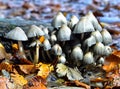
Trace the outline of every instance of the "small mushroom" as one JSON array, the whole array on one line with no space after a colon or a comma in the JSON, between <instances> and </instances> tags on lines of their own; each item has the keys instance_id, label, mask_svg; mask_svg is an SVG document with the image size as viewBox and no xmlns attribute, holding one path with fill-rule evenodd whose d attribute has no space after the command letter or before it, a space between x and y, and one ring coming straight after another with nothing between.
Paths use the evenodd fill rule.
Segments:
<instances>
[{"instance_id":1,"label":"small mushroom","mask_svg":"<svg viewBox=\"0 0 120 89\"><path fill-rule=\"evenodd\" d=\"M83 49L84 47L85 51L89 51L89 47L90 47L95 44L96 44L96 40L94 36L91 35L90 37L85 40L83 44Z\"/></svg>"},{"instance_id":2,"label":"small mushroom","mask_svg":"<svg viewBox=\"0 0 120 89\"><path fill-rule=\"evenodd\" d=\"M71 53L71 59L74 60L77 65L78 66L79 66L81 61L83 58L83 54L82 50L79 46L75 46L77 47L74 47Z\"/></svg>"},{"instance_id":3,"label":"small mushroom","mask_svg":"<svg viewBox=\"0 0 120 89\"><path fill-rule=\"evenodd\" d=\"M38 63L39 57L39 43L38 39L35 38L37 37L45 35L43 34L45 33L41 30L43 29L41 29L37 26L35 25L31 25L31 26L27 34L29 38L33 37L36 41L36 54L34 55L35 57L34 58L34 62L35 64Z\"/></svg>"},{"instance_id":4,"label":"small mushroom","mask_svg":"<svg viewBox=\"0 0 120 89\"><path fill-rule=\"evenodd\" d=\"M112 37L109 32L105 29L104 28L101 32L103 40L103 43L106 45L110 44L112 41Z\"/></svg>"},{"instance_id":5,"label":"small mushroom","mask_svg":"<svg viewBox=\"0 0 120 89\"><path fill-rule=\"evenodd\" d=\"M89 20L91 22L96 30L102 31L102 27L100 25L98 21L91 11L87 13L89 14L86 15L88 21Z\"/></svg>"},{"instance_id":6,"label":"small mushroom","mask_svg":"<svg viewBox=\"0 0 120 89\"><path fill-rule=\"evenodd\" d=\"M57 37L59 42L60 41L66 41L70 40L71 35L71 31L69 27L68 26L64 24L65 25L62 25L58 32Z\"/></svg>"},{"instance_id":7,"label":"small mushroom","mask_svg":"<svg viewBox=\"0 0 120 89\"><path fill-rule=\"evenodd\" d=\"M43 47L49 59L52 60L51 56L50 55L49 50L51 49L51 45L48 39L45 39L43 43Z\"/></svg>"},{"instance_id":8,"label":"small mushroom","mask_svg":"<svg viewBox=\"0 0 120 89\"><path fill-rule=\"evenodd\" d=\"M94 59L93 54L92 52L88 52L84 55L83 59L83 63L87 64L91 64L94 63Z\"/></svg>"},{"instance_id":9,"label":"small mushroom","mask_svg":"<svg viewBox=\"0 0 120 89\"><path fill-rule=\"evenodd\" d=\"M92 24L86 17L82 17L75 26L74 30L73 31L74 34L81 34L81 39L85 38L84 37L84 33L86 32L90 32L94 31L94 28Z\"/></svg>"},{"instance_id":10,"label":"small mushroom","mask_svg":"<svg viewBox=\"0 0 120 89\"><path fill-rule=\"evenodd\" d=\"M103 65L105 61L106 60L102 57L101 56L98 60L98 63L101 65Z\"/></svg>"},{"instance_id":11,"label":"small mushroom","mask_svg":"<svg viewBox=\"0 0 120 89\"><path fill-rule=\"evenodd\" d=\"M52 25L53 27L58 29L60 27L64 24L68 25L67 24L67 20L64 15L60 12L58 12L56 16L55 15L52 21Z\"/></svg>"},{"instance_id":12,"label":"small mushroom","mask_svg":"<svg viewBox=\"0 0 120 89\"><path fill-rule=\"evenodd\" d=\"M103 38L102 40L102 36L101 33L97 30L95 31L94 31L90 34L93 35L95 38L97 43L98 42L102 42Z\"/></svg>"},{"instance_id":13,"label":"small mushroom","mask_svg":"<svg viewBox=\"0 0 120 89\"><path fill-rule=\"evenodd\" d=\"M28 39L24 31L19 27L15 27L14 29L7 33L5 37L9 39L16 40L18 41L19 51L20 53L23 57L24 58L26 59L26 56L24 52L23 46L21 41L27 41Z\"/></svg>"},{"instance_id":14,"label":"small mushroom","mask_svg":"<svg viewBox=\"0 0 120 89\"><path fill-rule=\"evenodd\" d=\"M62 54L62 49L59 44L55 44L52 48L53 49L51 49L54 55L59 56Z\"/></svg>"},{"instance_id":15,"label":"small mushroom","mask_svg":"<svg viewBox=\"0 0 120 89\"><path fill-rule=\"evenodd\" d=\"M105 46L104 49L105 47L104 55L107 56L111 54L113 50L112 49L110 46Z\"/></svg>"},{"instance_id":16,"label":"small mushroom","mask_svg":"<svg viewBox=\"0 0 120 89\"><path fill-rule=\"evenodd\" d=\"M50 37L50 41L53 46L57 41L57 38L55 34L52 34Z\"/></svg>"},{"instance_id":17,"label":"small mushroom","mask_svg":"<svg viewBox=\"0 0 120 89\"><path fill-rule=\"evenodd\" d=\"M66 60L65 56L63 55L62 55L58 58L58 62L65 64Z\"/></svg>"},{"instance_id":18,"label":"small mushroom","mask_svg":"<svg viewBox=\"0 0 120 89\"><path fill-rule=\"evenodd\" d=\"M101 42L97 42L93 48L94 53L98 55L104 55L104 51L105 47Z\"/></svg>"},{"instance_id":19,"label":"small mushroom","mask_svg":"<svg viewBox=\"0 0 120 89\"><path fill-rule=\"evenodd\" d=\"M74 29L74 27L77 23L79 20L75 15L73 15L70 20L68 26L69 27L72 29L73 27Z\"/></svg>"}]
</instances>

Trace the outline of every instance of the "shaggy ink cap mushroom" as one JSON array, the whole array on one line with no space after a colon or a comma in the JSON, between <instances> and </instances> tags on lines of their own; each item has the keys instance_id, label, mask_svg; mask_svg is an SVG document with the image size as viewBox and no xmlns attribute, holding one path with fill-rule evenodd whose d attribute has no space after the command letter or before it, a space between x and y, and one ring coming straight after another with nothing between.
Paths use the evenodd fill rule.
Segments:
<instances>
[{"instance_id":1,"label":"shaggy ink cap mushroom","mask_svg":"<svg viewBox=\"0 0 120 89\"><path fill-rule=\"evenodd\" d=\"M52 48L53 49L51 49L54 54L54 55L59 56L62 54L62 49L59 44L55 44Z\"/></svg>"},{"instance_id":2,"label":"shaggy ink cap mushroom","mask_svg":"<svg viewBox=\"0 0 120 89\"><path fill-rule=\"evenodd\" d=\"M70 40L71 36L71 31L69 27L65 24L63 24L59 30L57 34L57 37L58 41L66 41Z\"/></svg>"},{"instance_id":3,"label":"shaggy ink cap mushroom","mask_svg":"<svg viewBox=\"0 0 120 89\"><path fill-rule=\"evenodd\" d=\"M52 25L53 27L58 29L60 27L64 24L68 25L67 24L67 20L65 16L60 12L58 12L57 15L55 15L52 21Z\"/></svg>"},{"instance_id":4,"label":"shaggy ink cap mushroom","mask_svg":"<svg viewBox=\"0 0 120 89\"><path fill-rule=\"evenodd\" d=\"M105 46L100 42L98 42L94 45L93 49L94 53L98 55L104 55Z\"/></svg>"},{"instance_id":5,"label":"shaggy ink cap mushroom","mask_svg":"<svg viewBox=\"0 0 120 89\"><path fill-rule=\"evenodd\" d=\"M93 54L92 52L88 52L84 55L83 60L83 62L86 64L90 64L94 63L94 59Z\"/></svg>"},{"instance_id":6,"label":"shaggy ink cap mushroom","mask_svg":"<svg viewBox=\"0 0 120 89\"><path fill-rule=\"evenodd\" d=\"M71 29L76 25L79 20L75 15L73 15L70 20L68 24L68 27L72 28Z\"/></svg>"},{"instance_id":7,"label":"shaggy ink cap mushroom","mask_svg":"<svg viewBox=\"0 0 120 89\"><path fill-rule=\"evenodd\" d=\"M18 41L19 48L19 52L22 54L23 58L27 59L26 58L26 56L24 52L23 46L21 41L27 41L28 39L24 31L19 27L15 27L14 29L7 33L5 37L9 39L16 40Z\"/></svg>"},{"instance_id":8,"label":"shaggy ink cap mushroom","mask_svg":"<svg viewBox=\"0 0 120 89\"><path fill-rule=\"evenodd\" d=\"M87 17L87 21L88 19L93 25L96 30L102 31L102 27L100 25L98 21L91 11L89 12L88 12L86 16Z\"/></svg>"},{"instance_id":9,"label":"shaggy ink cap mushroom","mask_svg":"<svg viewBox=\"0 0 120 89\"><path fill-rule=\"evenodd\" d=\"M103 40L103 44L107 45L111 43L112 41L112 37L109 32L105 29L104 28L101 32Z\"/></svg>"},{"instance_id":10,"label":"shaggy ink cap mushroom","mask_svg":"<svg viewBox=\"0 0 120 89\"><path fill-rule=\"evenodd\" d=\"M94 31L94 28L92 24L86 17L82 17L78 22L75 27L73 31L74 34L78 34L87 32L91 32Z\"/></svg>"},{"instance_id":11,"label":"shaggy ink cap mushroom","mask_svg":"<svg viewBox=\"0 0 120 89\"><path fill-rule=\"evenodd\" d=\"M27 35L30 39L32 37L43 36L44 34L45 33L41 30L43 29L41 29L37 26L35 25L31 25L31 26L27 34Z\"/></svg>"}]
</instances>

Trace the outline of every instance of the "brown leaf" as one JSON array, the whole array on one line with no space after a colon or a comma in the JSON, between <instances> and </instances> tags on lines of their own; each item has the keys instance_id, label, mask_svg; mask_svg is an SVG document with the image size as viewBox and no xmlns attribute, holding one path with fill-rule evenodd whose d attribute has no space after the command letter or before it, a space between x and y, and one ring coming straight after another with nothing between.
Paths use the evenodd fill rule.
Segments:
<instances>
[{"instance_id":1,"label":"brown leaf","mask_svg":"<svg viewBox=\"0 0 120 89\"><path fill-rule=\"evenodd\" d=\"M26 74L31 74L29 73L33 72L33 69L35 72L35 66L33 65L18 65L21 71L25 73Z\"/></svg>"},{"instance_id":2,"label":"brown leaf","mask_svg":"<svg viewBox=\"0 0 120 89\"><path fill-rule=\"evenodd\" d=\"M47 89L45 85L46 83L46 82L43 78L39 76L36 76L34 77L28 81L28 83L23 86L23 89Z\"/></svg>"},{"instance_id":3,"label":"brown leaf","mask_svg":"<svg viewBox=\"0 0 120 89\"><path fill-rule=\"evenodd\" d=\"M6 87L7 82L7 78L3 77L0 77L0 89L7 89L7 85Z\"/></svg>"}]
</instances>

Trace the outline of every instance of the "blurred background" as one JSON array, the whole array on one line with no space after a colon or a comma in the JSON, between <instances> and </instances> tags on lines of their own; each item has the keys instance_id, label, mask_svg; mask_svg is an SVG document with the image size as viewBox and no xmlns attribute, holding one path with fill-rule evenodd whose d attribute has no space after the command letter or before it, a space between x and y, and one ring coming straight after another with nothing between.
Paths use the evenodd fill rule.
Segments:
<instances>
[{"instance_id":1,"label":"blurred background","mask_svg":"<svg viewBox=\"0 0 120 89\"><path fill-rule=\"evenodd\" d=\"M120 18L119 20L120 14L120 0L0 0L0 19L7 18L21 19L30 20L37 20L45 22L51 22L52 19L55 14L59 11L63 12L63 13L66 17L69 20L72 15L76 15L79 18L84 15L89 11L93 11L94 15L101 21L110 23L113 22L120 22Z\"/></svg>"}]
</instances>

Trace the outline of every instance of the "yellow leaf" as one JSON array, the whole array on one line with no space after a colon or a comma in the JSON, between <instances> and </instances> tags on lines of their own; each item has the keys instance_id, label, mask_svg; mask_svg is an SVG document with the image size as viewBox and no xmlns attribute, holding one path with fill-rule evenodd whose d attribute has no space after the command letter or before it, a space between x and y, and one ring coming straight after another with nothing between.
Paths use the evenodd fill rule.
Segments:
<instances>
[{"instance_id":1,"label":"yellow leaf","mask_svg":"<svg viewBox=\"0 0 120 89\"><path fill-rule=\"evenodd\" d=\"M43 37L42 35L39 39L40 42L43 43L45 39L44 35Z\"/></svg>"},{"instance_id":2,"label":"yellow leaf","mask_svg":"<svg viewBox=\"0 0 120 89\"><path fill-rule=\"evenodd\" d=\"M11 78L14 82L15 83L19 85L23 85L27 84L27 80L21 75L17 74L11 74Z\"/></svg>"},{"instance_id":3,"label":"yellow leaf","mask_svg":"<svg viewBox=\"0 0 120 89\"><path fill-rule=\"evenodd\" d=\"M16 50L20 49L18 48L18 44L12 44L12 48Z\"/></svg>"},{"instance_id":4,"label":"yellow leaf","mask_svg":"<svg viewBox=\"0 0 120 89\"><path fill-rule=\"evenodd\" d=\"M37 76L41 76L43 79L47 78L47 77L51 71L55 70L54 69L52 65L48 64L47 64L40 63L36 65L36 67L39 71L38 70Z\"/></svg>"}]
</instances>

